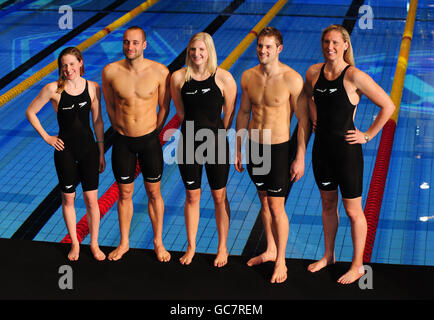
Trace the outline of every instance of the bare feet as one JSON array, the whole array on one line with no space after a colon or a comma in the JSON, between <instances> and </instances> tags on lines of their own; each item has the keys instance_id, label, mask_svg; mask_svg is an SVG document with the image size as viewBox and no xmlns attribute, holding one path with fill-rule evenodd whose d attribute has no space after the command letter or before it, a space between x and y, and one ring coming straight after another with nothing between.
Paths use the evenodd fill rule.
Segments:
<instances>
[{"instance_id":1,"label":"bare feet","mask_svg":"<svg viewBox=\"0 0 434 320\"><path fill-rule=\"evenodd\" d=\"M182 265L189 265L191 262L195 254L195 248L192 248L188 247L186 252L179 260Z\"/></svg>"},{"instance_id":2,"label":"bare feet","mask_svg":"<svg viewBox=\"0 0 434 320\"><path fill-rule=\"evenodd\" d=\"M105 259L106 257L106 256L100 249L98 245L91 245L91 251L93 255L96 260L101 261Z\"/></svg>"},{"instance_id":3,"label":"bare feet","mask_svg":"<svg viewBox=\"0 0 434 320\"><path fill-rule=\"evenodd\" d=\"M219 250L217 253L216 259L214 261L214 266L219 268L224 266L227 264L228 258L228 254L226 250Z\"/></svg>"},{"instance_id":4,"label":"bare feet","mask_svg":"<svg viewBox=\"0 0 434 320\"><path fill-rule=\"evenodd\" d=\"M273 274L271 278L271 283L281 283L287 280L287 268L285 262L282 263L276 263Z\"/></svg>"},{"instance_id":5,"label":"bare feet","mask_svg":"<svg viewBox=\"0 0 434 320\"><path fill-rule=\"evenodd\" d=\"M312 272L313 273L318 271L322 269L328 265L336 263L334 258L330 258L324 257L323 258L313 263L308 266L308 271Z\"/></svg>"},{"instance_id":6,"label":"bare feet","mask_svg":"<svg viewBox=\"0 0 434 320\"><path fill-rule=\"evenodd\" d=\"M157 259L161 262L166 262L170 261L171 257L170 253L167 251L163 245L154 245L154 250L157 256Z\"/></svg>"},{"instance_id":7,"label":"bare feet","mask_svg":"<svg viewBox=\"0 0 434 320\"><path fill-rule=\"evenodd\" d=\"M359 267L354 267L352 266L349 270L349 271L339 278L337 282L343 284L350 284L354 282L364 275L364 270L363 266Z\"/></svg>"},{"instance_id":8,"label":"bare feet","mask_svg":"<svg viewBox=\"0 0 434 320\"><path fill-rule=\"evenodd\" d=\"M79 257L80 246L79 243L75 243L77 244L71 244L71 249L69 253L68 254L68 259L71 261L77 261Z\"/></svg>"},{"instance_id":9,"label":"bare feet","mask_svg":"<svg viewBox=\"0 0 434 320\"><path fill-rule=\"evenodd\" d=\"M129 250L129 246L127 245L120 245L108 255L108 260L115 261L116 261L122 258L123 255Z\"/></svg>"},{"instance_id":10,"label":"bare feet","mask_svg":"<svg viewBox=\"0 0 434 320\"><path fill-rule=\"evenodd\" d=\"M247 263L248 266L252 266L256 265L270 261L274 261L273 262L276 260L276 252L274 251L266 251L260 255L250 259Z\"/></svg>"}]
</instances>

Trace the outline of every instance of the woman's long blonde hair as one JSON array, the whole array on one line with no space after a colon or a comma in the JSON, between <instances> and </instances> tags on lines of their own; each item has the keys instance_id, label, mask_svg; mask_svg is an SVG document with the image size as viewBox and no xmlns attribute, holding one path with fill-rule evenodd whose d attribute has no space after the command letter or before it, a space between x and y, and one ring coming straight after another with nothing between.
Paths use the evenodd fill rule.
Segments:
<instances>
[{"instance_id":1,"label":"woman's long blonde hair","mask_svg":"<svg viewBox=\"0 0 434 320\"><path fill-rule=\"evenodd\" d=\"M349 45L347 49L344 53L344 61L353 66L355 66L355 62L354 59L352 46L350 36L348 32L343 26L339 25L330 25L322 31L321 40L321 46L322 46L325 35L330 31L339 31L342 35L344 42L345 42Z\"/></svg>"},{"instance_id":2,"label":"woman's long blonde hair","mask_svg":"<svg viewBox=\"0 0 434 320\"><path fill-rule=\"evenodd\" d=\"M203 41L207 49L208 53L207 69L212 76L216 72L217 68L217 56L215 47L214 42L212 38L208 33L204 32L199 32L191 37L187 47L186 62L186 67L185 82L191 80L192 76L192 62L189 53L191 46L194 42L198 40Z\"/></svg>"},{"instance_id":3,"label":"woman's long blonde hair","mask_svg":"<svg viewBox=\"0 0 434 320\"><path fill-rule=\"evenodd\" d=\"M68 47L61 51L59 55L57 60L58 64L59 78L57 82L58 87L56 91L57 93L61 93L64 89L65 85L65 80L62 68L62 64L61 61L62 57L69 54L75 56L79 62L83 61L83 58L81 53L80 50L75 47ZM83 63L80 69L80 75L83 76L85 71L84 67L84 63Z\"/></svg>"}]
</instances>

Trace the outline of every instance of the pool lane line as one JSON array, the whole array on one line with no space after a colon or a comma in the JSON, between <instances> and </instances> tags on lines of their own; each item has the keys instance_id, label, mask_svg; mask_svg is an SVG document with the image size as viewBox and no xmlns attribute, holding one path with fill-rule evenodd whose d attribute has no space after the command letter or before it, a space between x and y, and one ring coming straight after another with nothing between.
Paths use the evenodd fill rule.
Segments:
<instances>
[{"instance_id":1,"label":"pool lane line","mask_svg":"<svg viewBox=\"0 0 434 320\"><path fill-rule=\"evenodd\" d=\"M5 8L10 5L14 4L15 0L9 0L7 1L2 4L0 4L0 10L4 9Z\"/></svg>"},{"instance_id":2,"label":"pool lane line","mask_svg":"<svg viewBox=\"0 0 434 320\"><path fill-rule=\"evenodd\" d=\"M8 8L3 10L4 9L0 8L0 19L6 15L13 12L17 11L26 5L32 2L32 0L26 0L21 2L20 2ZM1 86L0 88L1 90Z\"/></svg>"},{"instance_id":3,"label":"pool lane line","mask_svg":"<svg viewBox=\"0 0 434 320\"><path fill-rule=\"evenodd\" d=\"M103 18L109 14L116 8L120 5L126 2L126 0L117 0L111 4L103 9L95 15L78 26L65 35L60 38L33 56L16 68L4 76L0 80L0 90L24 73L29 69L45 58L66 43L78 35ZM0 16L1 18L1 11Z\"/></svg>"}]
</instances>

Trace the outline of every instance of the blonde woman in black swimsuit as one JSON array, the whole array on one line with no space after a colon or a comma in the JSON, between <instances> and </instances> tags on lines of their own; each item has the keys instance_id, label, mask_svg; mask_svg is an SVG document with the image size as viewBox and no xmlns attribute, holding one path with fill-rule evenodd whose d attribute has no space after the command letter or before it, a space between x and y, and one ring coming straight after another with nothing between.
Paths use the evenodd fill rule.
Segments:
<instances>
[{"instance_id":1,"label":"blonde woman in black swimsuit","mask_svg":"<svg viewBox=\"0 0 434 320\"><path fill-rule=\"evenodd\" d=\"M367 232L367 225L361 204L363 169L363 159L361 144L367 143L380 131L392 114L395 108L392 101L383 89L375 83L371 77L355 67L352 48L349 34L342 26L332 25L323 30L321 39L322 51L326 62L313 65L307 70L305 88L310 101L311 118L314 124L315 136L312 160L315 179L321 194L323 213L323 223L325 242L325 253L323 258L309 266L308 271L317 272L326 266L335 262L334 245L339 221L338 212L338 187L340 188L343 204L351 223L352 236L354 250L352 264L349 271L339 278L338 282L344 284L352 283L362 276L363 254ZM355 127L353 122L356 110L362 94L381 108L379 114L365 133Z\"/></svg>"}]
</instances>

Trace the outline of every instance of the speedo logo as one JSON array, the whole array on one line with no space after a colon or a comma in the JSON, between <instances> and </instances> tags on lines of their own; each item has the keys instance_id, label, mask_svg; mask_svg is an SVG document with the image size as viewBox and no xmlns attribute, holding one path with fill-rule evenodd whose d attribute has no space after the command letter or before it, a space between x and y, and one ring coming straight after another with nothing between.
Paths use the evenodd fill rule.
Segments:
<instances>
[{"instance_id":1,"label":"speedo logo","mask_svg":"<svg viewBox=\"0 0 434 320\"><path fill-rule=\"evenodd\" d=\"M72 106L68 107L63 107L62 110L68 110L73 109L75 105L73 104Z\"/></svg>"},{"instance_id":2,"label":"speedo logo","mask_svg":"<svg viewBox=\"0 0 434 320\"><path fill-rule=\"evenodd\" d=\"M156 177L148 177L147 180L156 180L160 178L161 176L161 174Z\"/></svg>"},{"instance_id":3,"label":"speedo logo","mask_svg":"<svg viewBox=\"0 0 434 320\"><path fill-rule=\"evenodd\" d=\"M197 90L193 91L195 92L187 92L184 94L193 95L197 93Z\"/></svg>"},{"instance_id":4,"label":"speedo logo","mask_svg":"<svg viewBox=\"0 0 434 320\"><path fill-rule=\"evenodd\" d=\"M335 88L330 88L329 90L328 88L329 92L329 93L333 93L337 91L339 89ZM327 90L328 89L322 89L316 88L316 91L318 91L322 93L326 92Z\"/></svg>"},{"instance_id":5,"label":"speedo logo","mask_svg":"<svg viewBox=\"0 0 434 320\"><path fill-rule=\"evenodd\" d=\"M87 103L87 101L79 103L79 106L80 108L86 105Z\"/></svg>"},{"instance_id":6,"label":"speedo logo","mask_svg":"<svg viewBox=\"0 0 434 320\"><path fill-rule=\"evenodd\" d=\"M206 89L202 89L202 94L209 92L211 89L209 88L204 88Z\"/></svg>"}]
</instances>

